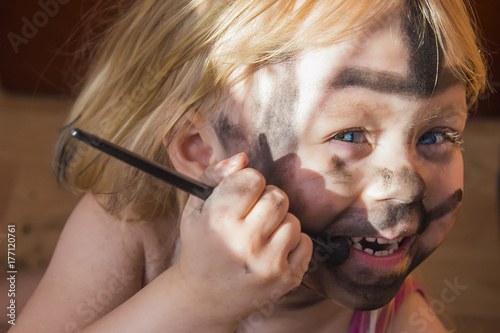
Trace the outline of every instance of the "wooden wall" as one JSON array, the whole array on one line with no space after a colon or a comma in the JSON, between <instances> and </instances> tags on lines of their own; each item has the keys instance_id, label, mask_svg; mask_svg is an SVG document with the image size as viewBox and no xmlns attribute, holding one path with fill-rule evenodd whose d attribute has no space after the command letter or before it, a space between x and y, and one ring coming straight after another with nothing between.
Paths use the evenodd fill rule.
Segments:
<instances>
[{"instance_id":1,"label":"wooden wall","mask_svg":"<svg viewBox=\"0 0 500 333\"><path fill-rule=\"evenodd\" d=\"M4 90L32 94L70 94L78 78L85 66L81 59L78 63L73 63L74 55L81 45L82 33L86 30L81 28L82 18L89 14L89 10L100 0L25 0L17 2L13 1L0 3L0 75ZM500 57L498 53L500 49L500 26L497 21L500 16L500 0L476 0L478 13L490 51L492 64L490 76L490 81L493 88L500 90ZM476 116L487 116L500 115L500 95L489 92L480 102Z\"/></svg>"}]
</instances>

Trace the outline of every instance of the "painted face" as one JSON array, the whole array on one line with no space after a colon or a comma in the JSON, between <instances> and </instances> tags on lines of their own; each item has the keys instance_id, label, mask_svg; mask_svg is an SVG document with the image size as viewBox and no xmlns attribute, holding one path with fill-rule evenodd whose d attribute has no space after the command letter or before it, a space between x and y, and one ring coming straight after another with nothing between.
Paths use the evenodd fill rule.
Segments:
<instances>
[{"instance_id":1,"label":"painted face","mask_svg":"<svg viewBox=\"0 0 500 333\"><path fill-rule=\"evenodd\" d=\"M453 225L462 196L463 168L460 139L467 117L465 87L440 64L435 42L429 38L419 49L411 28L394 18L346 43L302 53L294 60L260 69L252 78L233 88L236 107L233 114L219 122L219 129L229 155L241 151L249 153L252 167L262 171L269 183L277 185L289 195L291 206L290 211L298 217L306 234L322 237L343 236L349 239L352 248L348 260L340 266L329 265L316 256L303 283L309 287L341 304L358 309L373 309L384 305L393 297L408 274L438 246Z\"/></svg>"}]
</instances>

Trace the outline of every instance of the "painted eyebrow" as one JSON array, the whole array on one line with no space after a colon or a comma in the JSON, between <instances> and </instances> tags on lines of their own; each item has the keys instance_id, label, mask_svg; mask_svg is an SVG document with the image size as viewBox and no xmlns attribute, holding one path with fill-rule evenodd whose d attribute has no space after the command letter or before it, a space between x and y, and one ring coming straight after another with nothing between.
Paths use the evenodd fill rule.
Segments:
<instances>
[{"instance_id":1,"label":"painted eyebrow","mask_svg":"<svg viewBox=\"0 0 500 333\"><path fill-rule=\"evenodd\" d=\"M374 71L366 68L353 68L349 67L341 70L330 86L341 89L351 87L357 87L366 88L378 92L389 94L394 94L420 96L428 95L421 83L416 80L415 76L406 76L394 73ZM437 94L461 82L447 69L442 69L439 74L438 83L432 94Z\"/></svg>"}]
</instances>

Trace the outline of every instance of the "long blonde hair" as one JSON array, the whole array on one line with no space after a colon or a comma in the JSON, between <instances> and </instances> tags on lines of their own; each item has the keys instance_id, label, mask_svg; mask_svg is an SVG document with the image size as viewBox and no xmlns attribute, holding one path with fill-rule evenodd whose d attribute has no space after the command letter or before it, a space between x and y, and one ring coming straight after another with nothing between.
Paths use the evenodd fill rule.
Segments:
<instances>
[{"instance_id":1,"label":"long blonde hair","mask_svg":"<svg viewBox=\"0 0 500 333\"><path fill-rule=\"evenodd\" d=\"M390 11L405 6L404 0L304 0L300 1L264 0L137 0L112 27L101 42L84 87L74 105L68 123L59 140L55 164L58 179L79 190L110 194L103 204L112 213L128 211L140 219L161 217L177 209L184 199L174 189L115 160L77 143L68 135L72 127L80 127L165 165L171 165L163 143L165 137L181 126L186 112L196 112L206 119L230 110L224 102L231 79L246 70L281 61L303 49L340 42L353 36ZM477 27L469 5L455 0L415 0L423 19L429 23L443 51L443 57L456 76L466 83L468 100L472 105L485 87L486 71L484 57L479 40L475 33Z\"/></svg>"}]
</instances>

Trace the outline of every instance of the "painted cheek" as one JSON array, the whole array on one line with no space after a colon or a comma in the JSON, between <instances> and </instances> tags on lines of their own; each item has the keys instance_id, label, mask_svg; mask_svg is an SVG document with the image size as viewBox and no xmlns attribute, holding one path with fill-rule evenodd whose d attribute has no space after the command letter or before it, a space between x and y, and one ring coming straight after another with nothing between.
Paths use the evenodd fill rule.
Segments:
<instances>
[{"instance_id":1,"label":"painted cheek","mask_svg":"<svg viewBox=\"0 0 500 333\"><path fill-rule=\"evenodd\" d=\"M447 198L442 202L428 211L427 216L428 220L431 222L442 218L454 211L460 206L463 197L463 193L462 189L458 189L454 192Z\"/></svg>"},{"instance_id":2,"label":"painted cheek","mask_svg":"<svg viewBox=\"0 0 500 333\"><path fill-rule=\"evenodd\" d=\"M336 196L336 200L342 202L344 201L349 202L362 190L365 176L370 169L365 163L354 162L340 154L335 154L330 158L328 166L322 174L325 180L326 188Z\"/></svg>"},{"instance_id":3,"label":"painted cheek","mask_svg":"<svg viewBox=\"0 0 500 333\"><path fill-rule=\"evenodd\" d=\"M444 165L438 164L433 168L428 171L428 176L426 181L428 188L428 199L433 201L425 204L428 207L432 207L432 203L439 202L443 200L452 193L458 189L462 189L464 185L463 180L464 175L463 160L460 152L455 152L451 158Z\"/></svg>"},{"instance_id":4,"label":"painted cheek","mask_svg":"<svg viewBox=\"0 0 500 333\"><path fill-rule=\"evenodd\" d=\"M433 178L425 180L428 186L428 194L424 201L427 211L426 217L428 226L426 230L419 236L417 250L420 254L416 260L422 260L426 257L425 253L429 253L435 250L441 243L454 225L460 207L462 203L463 193L463 161L460 153L457 153L448 165L439 167L429 171Z\"/></svg>"},{"instance_id":5,"label":"painted cheek","mask_svg":"<svg viewBox=\"0 0 500 333\"><path fill-rule=\"evenodd\" d=\"M346 160L337 155L335 155L330 159L330 163L326 174L328 178L328 180L335 184L342 183L347 183L351 182L353 178L351 173L349 170L348 164Z\"/></svg>"},{"instance_id":6,"label":"painted cheek","mask_svg":"<svg viewBox=\"0 0 500 333\"><path fill-rule=\"evenodd\" d=\"M445 199L429 209L426 215L428 227L418 238L415 242L413 247L415 254L412 263L413 268L417 266L431 254L442 242L453 226L455 222L462 199L463 192L461 188L456 190Z\"/></svg>"},{"instance_id":7,"label":"painted cheek","mask_svg":"<svg viewBox=\"0 0 500 333\"><path fill-rule=\"evenodd\" d=\"M352 186L353 182L357 182L353 176L346 161L337 156L333 156L330 160L327 169L318 172L311 170L312 166L307 166L303 168L294 169L293 177L287 177L287 172L281 172L280 174L284 175L282 187L289 196L290 200L290 211L300 219L304 226L310 228L314 231L323 228L322 223L328 223L341 211L347 207L350 203L357 186Z\"/></svg>"}]
</instances>

